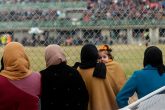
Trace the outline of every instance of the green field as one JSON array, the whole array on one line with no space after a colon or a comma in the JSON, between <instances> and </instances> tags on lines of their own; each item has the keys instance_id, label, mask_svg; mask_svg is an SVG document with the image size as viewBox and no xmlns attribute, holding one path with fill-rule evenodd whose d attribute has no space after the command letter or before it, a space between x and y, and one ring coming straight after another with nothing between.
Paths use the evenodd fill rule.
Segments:
<instances>
[{"instance_id":1,"label":"green field","mask_svg":"<svg viewBox=\"0 0 165 110\"><path fill-rule=\"evenodd\" d=\"M143 66L143 54L146 47L145 46L131 45L112 45L111 48L113 49L112 53L114 57L114 59L120 63L123 69L127 75L128 77L132 74L134 70L141 69ZM25 47L26 51L31 63L31 69L35 71L39 71L45 68L44 53L44 51L45 47ZM80 54L81 46L64 46L61 48L63 48L67 57L68 64L72 66L76 61L80 61ZM163 56L165 52L165 45L158 45L163 52ZM0 47L0 54L2 55L3 50L3 46L1 49Z\"/></svg>"}]
</instances>

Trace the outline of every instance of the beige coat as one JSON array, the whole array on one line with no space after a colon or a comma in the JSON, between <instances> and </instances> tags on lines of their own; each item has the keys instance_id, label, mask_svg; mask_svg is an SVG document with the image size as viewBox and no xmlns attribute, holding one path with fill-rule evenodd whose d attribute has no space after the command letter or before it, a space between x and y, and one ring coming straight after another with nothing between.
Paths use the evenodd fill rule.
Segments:
<instances>
[{"instance_id":1,"label":"beige coat","mask_svg":"<svg viewBox=\"0 0 165 110\"><path fill-rule=\"evenodd\" d=\"M119 64L120 63L118 63L115 61L109 61L107 64L106 62L107 72L108 77L111 77L112 79L111 85L112 85L115 95L117 95L117 94L121 89L124 85L127 80L126 76L124 72Z\"/></svg>"},{"instance_id":2,"label":"beige coat","mask_svg":"<svg viewBox=\"0 0 165 110\"><path fill-rule=\"evenodd\" d=\"M112 61L107 64L106 63L107 69L106 79L104 79L93 77L93 74L94 68L86 69L82 69L78 68L78 70L84 80L86 84L89 95L89 101L88 110L117 110L116 97L116 95L119 91L123 85L125 83L126 79L125 75L121 68L116 62Z\"/></svg>"}]
</instances>

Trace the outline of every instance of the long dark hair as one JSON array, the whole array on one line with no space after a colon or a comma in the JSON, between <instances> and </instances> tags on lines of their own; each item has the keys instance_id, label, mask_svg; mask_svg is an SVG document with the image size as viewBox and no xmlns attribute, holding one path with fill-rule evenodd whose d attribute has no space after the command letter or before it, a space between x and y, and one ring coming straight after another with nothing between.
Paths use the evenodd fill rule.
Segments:
<instances>
[{"instance_id":1,"label":"long dark hair","mask_svg":"<svg viewBox=\"0 0 165 110\"><path fill-rule=\"evenodd\" d=\"M157 47L155 46L151 46L149 47L145 50L144 55L143 65L145 68L146 65L150 65L158 69L159 74L162 75L165 71L165 67L163 63L162 51Z\"/></svg>"}]
</instances>

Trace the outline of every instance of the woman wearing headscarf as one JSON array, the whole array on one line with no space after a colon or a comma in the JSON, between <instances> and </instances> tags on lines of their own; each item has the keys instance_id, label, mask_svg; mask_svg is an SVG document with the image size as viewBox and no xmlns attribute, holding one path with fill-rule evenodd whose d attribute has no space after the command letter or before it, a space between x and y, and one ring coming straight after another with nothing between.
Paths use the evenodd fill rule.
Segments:
<instances>
[{"instance_id":1,"label":"woman wearing headscarf","mask_svg":"<svg viewBox=\"0 0 165 110\"><path fill-rule=\"evenodd\" d=\"M45 69L40 72L41 74L42 89L41 100L41 109L44 110L87 110L88 98L88 93L84 82L82 78L76 69L74 69L71 67L67 65L66 56L65 58L64 52L60 46L53 44L55 45L50 45L46 47L45 52L46 69Z\"/></svg>"},{"instance_id":2,"label":"woman wearing headscarf","mask_svg":"<svg viewBox=\"0 0 165 110\"><path fill-rule=\"evenodd\" d=\"M40 84L41 78L39 73L33 72L30 69L30 63L26 54L25 53L24 47L19 43L17 42L10 42L12 43L8 43L4 48L3 57L2 62L1 62L4 66L1 72L0 73L0 110L38 110L38 106L40 91Z\"/></svg>"},{"instance_id":3,"label":"woman wearing headscarf","mask_svg":"<svg viewBox=\"0 0 165 110\"><path fill-rule=\"evenodd\" d=\"M165 67L163 63L163 59L162 52L158 47L154 46L151 46L147 48L144 53L144 57L143 64L144 68L140 70L134 72L130 79L128 80L122 89L117 96L117 100L116 98L119 107L121 108L127 106L128 104L128 98L134 94L136 92L139 99L161 87L165 85Z\"/></svg>"},{"instance_id":4,"label":"woman wearing headscarf","mask_svg":"<svg viewBox=\"0 0 165 110\"><path fill-rule=\"evenodd\" d=\"M111 85L112 79L106 71L106 67L104 63L97 63L98 57L99 57L98 52L98 51L95 45L91 44L87 44L83 46L81 50L81 63L76 63L76 66L74 67L78 66L78 70L85 82L89 95L89 99L88 110L117 110L117 105L115 99L115 94Z\"/></svg>"}]
</instances>

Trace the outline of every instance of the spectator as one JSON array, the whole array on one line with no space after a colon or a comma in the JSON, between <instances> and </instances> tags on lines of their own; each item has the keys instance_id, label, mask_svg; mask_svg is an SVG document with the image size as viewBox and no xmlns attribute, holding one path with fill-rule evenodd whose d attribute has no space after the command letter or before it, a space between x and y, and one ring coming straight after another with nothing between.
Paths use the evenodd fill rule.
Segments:
<instances>
[{"instance_id":1,"label":"spectator","mask_svg":"<svg viewBox=\"0 0 165 110\"><path fill-rule=\"evenodd\" d=\"M39 73L31 72L30 67L30 63L26 54L25 53L24 47L19 43L15 42L11 42L5 46L3 56L3 60L0 62L5 65L4 66L4 67L0 73L0 97L0 110L38 110L38 106L40 91L40 75Z\"/></svg>"},{"instance_id":2,"label":"spectator","mask_svg":"<svg viewBox=\"0 0 165 110\"><path fill-rule=\"evenodd\" d=\"M73 44L78 45L82 45L83 43L83 41L81 37L77 36L73 39Z\"/></svg>"},{"instance_id":3,"label":"spectator","mask_svg":"<svg viewBox=\"0 0 165 110\"><path fill-rule=\"evenodd\" d=\"M65 41L65 45L67 46L71 46L73 44L73 40L71 36L68 36Z\"/></svg>"},{"instance_id":4,"label":"spectator","mask_svg":"<svg viewBox=\"0 0 165 110\"><path fill-rule=\"evenodd\" d=\"M104 19L106 18L116 20L132 19L136 20L143 19L141 20L148 19L154 19L159 20L163 19L163 12L165 8L164 8L163 4L158 2L158 1L153 3L148 1L149 0L144 1L138 0L124 0L120 1L114 0L116 1L100 0L88 0L87 3L87 9L82 19L85 22L94 21L94 22L98 21L95 19ZM67 16L67 12L62 14L58 9L58 11L54 9L50 8L44 9L32 9L28 7L26 8L21 9L5 10L1 10L0 13L0 21L24 21L31 20L35 22L36 24L33 24L33 26L36 26L39 21L52 21L56 20L59 16L57 15L62 15L62 18L68 17L64 15L66 14ZM4 4L10 2L11 4L16 3L33 3L35 7L35 3L43 2L45 3L51 1L27 0L19 0L14 2L11 0L7 0L9 2L7 2L4 0L2 0ZM155 12L155 9L161 10L159 12Z\"/></svg>"},{"instance_id":5,"label":"spectator","mask_svg":"<svg viewBox=\"0 0 165 110\"><path fill-rule=\"evenodd\" d=\"M126 75L122 69L118 62L114 61L112 54L111 55L112 50L108 45L104 44L104 45L99 46L98 51L99 49L99 62L105 63L106 65L107 71L112 80L109 80L112 82L110 83L113 88L113 91L115 95L116 96L121 89L125 83L127 79L126 76ZM129 98L129 103L131 103L137 100L137 98L136 93L135 95Z\"/></svg>"},{"instance_id":6,"label":"spectator","mask_svg":"<svg viewBox=\"0 0 165 110\"><path fill-rule=\"evenodd\" d=\"M7 37L4 35L2 35L0 39L1 39L1 44L4 45L7 43Z\"/></svg>"},{"instance_id":7,"label":"spectator","mask_svg":"<svg viewBox=\"0 0 165 110\"><path fill-rule=\"evenodd\" d=\"M99 51L99 61L106 64L107 69L107 73L110 73L107 75L113 79L110 84L112 85L113 89L115 95L117 95L117 94L121 89L125 83L127 79L125 74L118 62L114 61L113 58L112 53L111 55L112 49L107 45L101 45L101 47L100 45L98 49Z\"/></svg>"},{"instance_id":8,"label":"spectator","mask_svg":"<svg viewBox=\"0 0 165 110\"><path fill-rule=\"evenodd\" d=\"M12 38L10 34L6 34L6 42L7 44L11 42L12 42Z\"/></svg>"},{"instance_id":9,"label":"spectator","mask_svg":"<svg viewBox=\"0 0 165 110\"><path fill-rule=\"evenodd\" d=\"M91 19L91 13L90 12L86 12L85 14L84 12L83 21L84 22L89 22Z\"/></svg>"},{"instance_id":10,"label":"spectator","mask_svg":"<svg viewBox=\"0 0 165 110\"><path fill-rule=\"evenodd\" d=\"M144 31L145 44L146 48L147 46L148 48L150 41L149 31L145 30L147 31Z\"/></svg>"},{"instance_id":11,"label":"spectator","mask_svg":"<svg viewBox=\"0 0 165 110\"><path fill-rule=\"evenodd\" d=\"M74 67L76 68L78 65L78 70L81 75L83 78L87 87L87 88L89 95L89 99L88 110L117 110L117 105L115 99L115 95L113 91L113 89L110 83L111 83L111 77L109 77L109 73L107 72L106 74L106 67L104 63L97 63L98 57L99 57L97 49L95 45L89 44L87 44L83 46L81 52L81 63L76 63Z\"/></svg>"},{"instance_id":12,"label":"spectator","mask_svg":"<svg viewBox=\"0 0 165 110\"><path fill-rule=\"evenodd\" d=\"M41 71L42 81L42 86L41 105L41 110L87 110L88 98L88 92L87 92L85 84L83 80L79 74L78 71L72 68L66 64L66 58L62 49L59 45L50 45L46 47L45 51L46 69L45 69Z\"/></svg>"},{"instance_id":13,"label":"spectator","mask_svg":"<svg viewBox=\"0 0 165 110\"><path fill-rule=\"evenodd\" d=\"M116 99L119 107L121 108L128 105L128 98L130 97L136 92L139 99L150 93L159 88L165 85L165 67L163 63L162 51L157 47L155 46L151 46L147 48L144 53L144 58L143 63L144 67L142 70L136 71L135 71L131 77L126 83L122 89L118 94Z\"/></svg>"}]
</instances>

